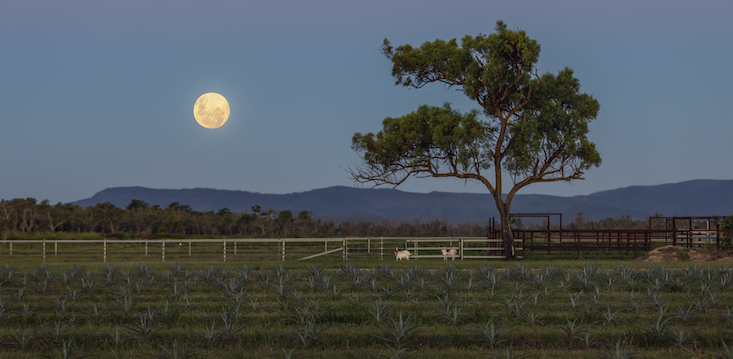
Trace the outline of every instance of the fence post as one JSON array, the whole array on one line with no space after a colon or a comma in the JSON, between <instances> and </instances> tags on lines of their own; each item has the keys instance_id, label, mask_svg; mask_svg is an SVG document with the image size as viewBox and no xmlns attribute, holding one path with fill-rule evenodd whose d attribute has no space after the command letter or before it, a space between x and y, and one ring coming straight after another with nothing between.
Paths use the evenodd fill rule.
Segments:
<instances>
[{"instance_id":1,"label":"fence post","mask_svg":"<svg viewBox=\"0 0 733 359\"><path fill-rule=\"evenodd\" d=\"M165 260L165 239L162 239L162 262L166 261ZM147 244L147 241L146 242Z\"/></svg>"},{"instance_id":2,"label":"fence post","mask_svg":"<svg viewBox=\"0 0 733 359\"><path fill-rule=\"evenodd\" d=\"M368 254L372 253L371 252L371 248L370 243L371 239L370 238L366 241L368 241Z\"/></svg>"},{"instance_id":3,"label":"fence post","mask_svg":"<svg viewBox=\"0 0 733 359\"><path fill-rule=\"evenodd\" d=\"M45 263L46 259L46 239L44 239L43 242L43 263Z\"/></svg>"},{"instance_id":4,"label":"fence post","mask_svg":"<svg viewBox=\"0 0 733 359\"><path fill-rule=\"evenodd\" d=\"M14 243L10 242L10 249L9 247L10 252L10 256L12 256L13 250L12 251L13 244Z\"/></svg>"},{"instance_id":5,"label":"fence post","mask_svg":"<svg viewBox=\"0 0 733 359\"><path fill-rule=\"evenodd\" d=\"M107 251L107 245L106 238L104 238L103 245L103 262L106 263Z\"/></svg>"},{"instance_id":6,"label":"fence post","mask_svg":"<svg viewBox=\"0 0 733 359\"><path fill-rule=\"evenodd\" d=\"M145 239L145 256L149 255L148 254L148 239Z\"/></svg>"},{"instance_id":7,"label":"fence post","mask_svg":"<svg viewBox=\"0 0 733 359\"><path fill-rule=\"evenodd\" d=\"M415 257L419 257L419 247L417 241L417 237L414 237L413 248ZM408 249L406 245L406 250ZM414 259L417 260L417 259L418 258Z\"/></svg>"},{"instance_id":8,"label":"fence post","mask_svg":"<svg viewBox=\"0 0 733 359\"><path fill-rule=\"evenodd\" d=\"M192 243L189 239L188 247L189 257L191 256L191 243Z\"/></svg>"},{"instance_id":9,"label":"fence post","mask_svg":"<svg viewBox=\"0 0 733 359\"><path fill-rule=\"evenodd\" d=\"M237 241L235 237L234 242L234 254L236 257L237 253Z\"/></svg>"},{"instance_id":10,"label":"fence post","mask_svg":"<svg viewBox=\"0 0 733 359\"><path fill-rule=\"evenodd\" d=\"M223 261L226 262L226 239L224 239L223 242Z\"/></svg>"},{"instance_id":11,"label":"fence post","mask_svg":"<svg viewBox=\"0 0 733 359\"><path fill-rule=\"evenodd\" d=\"M383 237L380 237L380 260L383 260L384 250L384 241ZM11 244L11 254L12 252L12 242Z\"/></svg>"},{"instance_id":12,"label":"fence post","mask_svg":"<svg viewBox=\"0 0 733 359\"><path fill-rule=\"evenodd\" d=\"M283 239L281 239L282 247L282 261L285 261L285 240Z\"/></svg>"},{"instance_id":13,"label":"fence post","mask_svg":"<svg viewBox=\"0 0 733 359\"><path fill-rule=\"evenodd\" d=\"M342 238L342 258L343 260L347 260L348 255L347 248L347 241L345 237L343 240Z\"/></svg>"},{"instance_id":14,"label":"fence post","mask_svg":"<svg viewBox=\"0 0 733 359\"><path fill-rule=\"evenodd\" d=\"M463 260L464 258L464 245L463 238L461 238L459 239L460 255L460 259Z\"/></svg>"},{"instance_id":15,"label":"fence post","mask_svg":"<svg viewBox=\"0 0 733 359\"><path fill-rule=\"evenodd\" d=\"M522 239L522 258L524 259L525 255L524 257L526 245L526 236L523 236Z\"/></svg>"},{"instance_id":16,"label":"fence post","mask_svg":"<svg viewBox=\"0 0 733 359\"><path fill-rule=\"evenodd\" d=\"M57 247L58 243L57 241L53 242L55 243L55 251L54 256L57 256Z\"/></svg>"}]
</instances>

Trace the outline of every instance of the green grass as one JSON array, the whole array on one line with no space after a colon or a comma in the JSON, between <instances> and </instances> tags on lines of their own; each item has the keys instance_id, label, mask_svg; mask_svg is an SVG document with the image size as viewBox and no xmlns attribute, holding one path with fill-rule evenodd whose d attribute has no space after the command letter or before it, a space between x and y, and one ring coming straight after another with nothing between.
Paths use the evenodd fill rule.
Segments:
<instances>
[{"instance_id":1,"label":"green grass","mask_svg":"<svg viewBox=\"0 0 733 359\"><path fill-rule=\"evenodd\" d=\"M530 354L536 358L592 358L611 353L616 342L645 358L713 357L724 353L722 342L733 344L733 270L718 264L712 266L675 263L666 265L610 260L494 262L477 261L445 262L438 260L396 261L319 259L315 261L232 260L161 263L158 258L141 263L130 260L104 265L96 259L71 261L47 259L48 265L40 265L37 256L3 256L5 267L0 270L0 354L2 358L60 356L65 344L85 354L111 358L122 352L147 357L166 355L176 342L180 351L188 350L201 358L236 358L284 355L294 349L293 357L340 358L385 356L400 348L418 358L474 358L490 354L504 355L511 345L514 354ZM494 348L479 332L488 322L503 329L500 342ZM386 312L378 323L372 313L382 303ZM83 266L79 275L72 278L72 265ZM662 335L653 335L655 323L661 323ZM576 335L568 337L571 321ZM688 314L682 331L682 313ZM492 275L500 280L492 288ZM112 267L116 276L107 280ZM615 312L612 321L603 318ZM400 313L405 321L400 328ZM232 314L238 304L240 312Z\"/></svg>"}]
</instances>

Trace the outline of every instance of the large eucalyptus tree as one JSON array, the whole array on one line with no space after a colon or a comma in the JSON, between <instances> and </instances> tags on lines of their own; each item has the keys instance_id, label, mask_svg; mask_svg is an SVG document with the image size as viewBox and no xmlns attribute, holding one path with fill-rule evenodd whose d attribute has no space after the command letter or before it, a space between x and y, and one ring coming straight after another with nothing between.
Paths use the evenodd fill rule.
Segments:
<instances>
[{"instance_id":1,"label":"large eucalyptus tree","mask_svg":"<svg viewBox=\"0 0 733 359\"><path fill-rule=\"evenodd\" d=\"M580 86L571 69L566 68L555 74L537 75L536 65L541 47L523 31L507 29L505 24L499 20L493 34L463 37L460 46L456 40L426 42L417 49L408 44L394 48L386 38L380 50L393 64L392 74L397 85L419 88L431 83L440 83L458 87L481 108L465 113L452 109L449 103L439 107L423 105L412 113L396 118L385 118L380 133L354 133L351 147L363 158L363 164L349 171L357 182L397 186L410 177L451 177L477 180L484 184L492 195L501 218L503 239L507 259L516 259L516 254L509 219L512 199L521 188L537 182L569 181L582 178L584 171L602 162L594 144L587 139L588 123L598 114L599 104L591 95L580 92ZM504 172L509 174L513 183L505 188L501 178Z\"/></svg>"}]
</instances>

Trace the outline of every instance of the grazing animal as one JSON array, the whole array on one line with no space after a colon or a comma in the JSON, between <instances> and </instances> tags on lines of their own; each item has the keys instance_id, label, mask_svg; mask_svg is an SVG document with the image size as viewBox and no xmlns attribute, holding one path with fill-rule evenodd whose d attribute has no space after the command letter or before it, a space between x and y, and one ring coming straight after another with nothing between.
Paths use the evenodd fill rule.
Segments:
<instances>
[{"instance_id":1,"label":"grazing animal","mask_svg":"<svg viewBox=\"0 0 733 359\"><path fill-rule=\"evenodd\" d=\"M406 250L400 251L396 246L395 250L396 260L400 260L404 259L409 260L409 258L411 255L412 254L408 251Z\"/></svg>"},{"instance_id":2,"label":"grazing animal","mask_svg":"<svg viewBox=\"0 0 733 359\"><path fill-rule=\"evenodd\" d=\"M450 257L451 255L452 260L455 260L455 256L457 253L457 249L453 248L448 249L443 246L444 245L439 245L440 249L441 247L441 252L444 257L444 261L446 261L449 255Z\"/></svg>"}]
</instances>

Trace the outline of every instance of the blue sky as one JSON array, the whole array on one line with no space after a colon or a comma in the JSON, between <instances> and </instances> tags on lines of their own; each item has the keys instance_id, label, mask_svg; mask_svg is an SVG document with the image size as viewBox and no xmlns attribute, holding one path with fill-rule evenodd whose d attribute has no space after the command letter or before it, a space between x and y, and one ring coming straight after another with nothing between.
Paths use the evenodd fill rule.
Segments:
<instances>
[{"instance_id":1,"label":"blue sky","mask_svg":"<svg viewBox=\"0 0 733 359\"><path fill-rule=\"evenodd\" d=\"M142 186L157 188L185 188L202 187L274 193L299 192L336 185L354 186L345 169L359 164L359 157L349 148L353 132L378 131L384 117L405 115L423 104L439 105L447 101L464 110L476 107L460 93L438 84L417 90L394 86L390 62L377 51L385 37L396 45L491 33L497 20L503 20L511 28L524 30L541 44L540 73L572 67L584 91L598 99L602 107L589 135L603 158L602 166L589 170L584 181L529 186L520 192L571 196L633 185L653 185L701 178L733 180L733 123L730 112L733 77L733 4L729 1L452 1L267 1L84 1L27 0L0 2L0 198L34 197L56 203L86 198L107 187ZM194 101L205 92L220 92L231 104L231 116L224 126L213 131L197 125L192 113ZM455 180L413 179L399 188L406 191L487 192L480 184Z\"/></svg>"}]
</instances>

